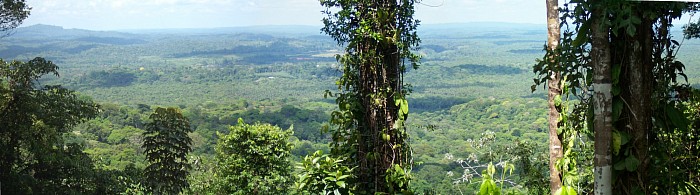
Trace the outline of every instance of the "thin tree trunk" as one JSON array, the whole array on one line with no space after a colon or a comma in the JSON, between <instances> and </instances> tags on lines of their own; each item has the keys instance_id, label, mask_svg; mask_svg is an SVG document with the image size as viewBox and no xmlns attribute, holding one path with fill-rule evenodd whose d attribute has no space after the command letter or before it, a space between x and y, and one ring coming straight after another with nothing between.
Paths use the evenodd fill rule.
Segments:
<instances>
[{"instance_id":1,"label":"thin tree trunk","mask_svg":"<svg viewBox=\"0 0 700 195\"><path fill-rule=\"evenodd\" d=\"M612 118L612 96L611 89L612 85L610 48L609 35L609 29L605 22L607 20L606 11L600 6L593 5L591 17L591 50L590 55L593 68L593 82L594 92L593 96L594 120L595 142L594 149L594 194L599 195L607 195L612 194L612 186L611 179L612 175L610 146L611 142Z\"/></svg>"},{"instance_id":2,"label":"thin tree trunk","mask_svg":"<svg viewBox=\"0 0 700 195\"><path fill-rule=\"evenodd\" d=\"M550 178L550 185L551 193L553 194L562 187L561 173L556 167L556 162L563 157L561 141L557 133L559 116L560 114L555 104L555 97L561 95L560 82L561 75L557 70L550 73L551 76L548 81L549 127L549 148L550 158L549 162ZM560 36L560 29L558 17L558 0L546 0L547 12L548 40L548 49L552 51L556 50L559 44ZM549 59L555 59L558 55L553 52ZM559 64L555 64L554 67L559 67Z\"/></svg>"}]
</instances>

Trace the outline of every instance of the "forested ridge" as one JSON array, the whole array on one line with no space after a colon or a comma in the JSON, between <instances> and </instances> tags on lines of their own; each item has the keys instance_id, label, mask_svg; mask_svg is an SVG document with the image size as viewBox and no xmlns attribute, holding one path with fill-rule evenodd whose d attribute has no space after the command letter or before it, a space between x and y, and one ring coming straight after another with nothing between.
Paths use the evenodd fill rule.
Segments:
<instances>
[{"instance_id":1,"label":"forested ridge","mask_svg":"<svg viewBox=\"0 0 700 195\"><path fill-rule=\"evenodd\" d=\"M591 60L592 33L579 30L599 7L586 7L575 11L572 4L568 21L573 29L563 30L562 47L547 51L547 26L530 24L470 23L413 26L412 20L398 17L405 30L382 29L381 22L392 22L380 11L368 17L378 24L357 24L372 36L370 41L356 33L358 40L338 34L359 32L327 25L320 31L332 36L319 36L319 27L305 26L136 31L125 32L66 29L58 26L38 25L16 28L0 41L0 129L0 145L12 149L2 152L0 192L10 194L317 194L321 193L488 194L550 194L549 118L546 79L555 71L562 71L557 107L560 114L558 135L564 147L562 160L555 165L561 170L560 193L590 194L599 186L594 183L594 105L591 97L593 66L580 65ZM615 194L699 194L697 129L699 123L700 39L683 39L689 28L675 27L653 39L668 42L666 53L653 53L660 64L654 68L654 112L650 135L654 144L647 159L633 159L640 149L634 130L625 129L627 119L635 117L627 101L633 92L613 88L611 116L615 119L610 148ZM365 64L397 70L399 83L384 75L385 86L362 92L361 74ZM631 86L625 52L613 53L614 86ZM626 26L611 30L611 45L622 51L624 41L639 40ZM360 115L371 112L385 113L377 128L363 123ZM382 5L412 17L412 4ZM618 4L621 10L609 9L610 15L627 14L626 9L637 9L636 5ZM669 179L625 180L619 177L665 176ZM379 55L366 61L360 50ZM342 18L329 18L333 25L344 25ZM576 71L546 63L578 66ZM381 157L388 149L388 155L408 154L400 158ZM650 169L641 176L636 167L641 165ZM639 8L645 24L653 21ZM586 12L586 17L573 18L576 11ZM564 56L552 61L555 51ZM356 147L366 142L373 147ZM396 59L385 57L399 53Z\"/></svg>"}]
</instances>

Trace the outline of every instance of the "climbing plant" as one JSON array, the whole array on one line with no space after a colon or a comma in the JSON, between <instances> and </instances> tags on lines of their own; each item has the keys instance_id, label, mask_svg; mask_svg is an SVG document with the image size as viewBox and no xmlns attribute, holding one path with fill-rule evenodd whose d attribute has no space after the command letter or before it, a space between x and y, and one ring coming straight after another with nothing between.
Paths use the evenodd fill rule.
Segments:
<instances>
[{"instance_id":1,"label":"climbing plant","mask_svg":"<svg viewBox=\"0 0 700 195\"><path fill-rule=\"evenodd\" d=\"M591 99L589 87L592 83L591 76L592 70L588 63L590 62L587 29L585 22L589 17L586 4L572 4L568 2L559 9L562 32L560 43L555 49L544 46L546 53L533 67L533 72L537 75L531 88L534 93L538 85L546 84L555 73L561 74L559 84L562 93L553 97L553 104L559 112L557 119L557 135L561 139L563 156L555 162L555 166L561 174L562 186L559 190L565 192L569 189L573 188L580 192L584 192L588 188L592 179L592 144L586 144L592 140L592 133L589 128L587 117L592 113L589 106Z\"/></svg>"},{"instance_id":2,"label":"climbing plant","mask_svg":"<svg viewBox=\"0 0 700 195\"><path fill-rule=\"evenodd\" d=\"M410 85L404 84L403 77L408 63L414 68L418 67L419 56L411 51L418 46L420 40L415 32L419 22L413 18L415 0L320 0L321 5L325 7L322 31L335 39L339 45L345 46L345 54L335 56L341 66L343 74L336 82L339 92L335 93L327 91L325 96L335 97L338 108L331 116L333 142L331 142L332 155L350 157L343 163L352 169L358 179L350 183L358 193L395 193L408 191L412 163L411 150L408 143L408 135L404 124L409 113L407 96L410 92Z\"/></svg>"},{"instance_id":3,"label":"climbing plant","mask_svg":"<svg viewBox=\"0 0 700 195\"><path fill-rule=\"evenodd\" d=\"M561 55L557 60L564 64L560 67L552 66L548 54L533 67L537 76L533 88L544 82L553 68L561 72L564 78L564 98L568 92L578 97L574 109L567 113L567 104L558 104L563 114L560 122L566 122L561 133L572 135L580 133L587 136L568 136L570 144L564 144L565 154L559 166L563 171L565 183L567 170L580 161L574 159L568 152L572 147L571 141L586 137L593 138L598 136L601 131L609 131L609 140L608 154L612 154L612 168L616 177L608 179L612 182L601 186L613 186L612 191L617 194L633 194L659 192L669 189L674 189L664 193L677 193L676 189L687 189L687 182L673 182L675 186L649 179L653 174L674 172L659 164L672 163L665 153L674 147L662 143L667 139L681 139L672 135L679 131L687 133L689 121L683 113L684 108L680 102L685 101L682 94L688 94L689 88L677 78L686 77L683 73L684 65L674 57L680 45L670 33L671 21L678 19L683 12L697 12L697 3L662 2L605 1L571 1L561 9L563 27L567 28L563 34L561 47L546 52L556 52ZM612 101L601 108L611 111L612 129L591 128L594 122L600 122L593 110L594 105L590 91L597 93L607 89L601 85L591 85L596 76L605 76L609 78ZM604 67L610 72L592 72L592 65L604 63ZM592 44L594 39L593 35L600 36L602 32L603 37L598 44ZM606 54L611 58L600 58ZM676 169L686 169L677 165ZM688 29L694 27L688 24ZM571 24L574 28L569 30Z\"/></svg>"}]
</instances>

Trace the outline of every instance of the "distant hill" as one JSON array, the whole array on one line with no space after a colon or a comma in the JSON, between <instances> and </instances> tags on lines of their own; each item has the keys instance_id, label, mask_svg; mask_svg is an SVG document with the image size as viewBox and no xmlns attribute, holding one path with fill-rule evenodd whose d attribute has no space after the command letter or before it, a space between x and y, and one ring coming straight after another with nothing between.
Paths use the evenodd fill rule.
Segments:
<instances>
[{"instance_id":1,"label":"distant hill","mask_svg":"<svg viewBox=\"0 0 700 195\"><path fill-rule=\"evenodd\" d=\"M0 44L0 58L6 59L21 58L29 58L35 56L41 56L54 57L60 53L63 55L76 55L88 50L101 46L110 45L124 45L143 44L148 42L139 35L121 32L109 31L95 31L80 29L65 29L59 26L37 24L30 26L17 28L12 31L8 37L4 38L2 44Z\"/></svg>"},{"instance_id":2,"label":"distant hill","mask_svg":"<svg viewBox=\"0 0 700 195\"><path fill-rule=\"evenodd\" d=\"M162 29L135 29L108 31L98 31L79 29L68 29L58 26L39 24L15 29L12 36L17 37L30 37L34 38L38 37L53 38L59 37L64 38L89 37L121 37L119 38L131 37L135 34L183 34L187 35L198 34L240 34L244 33L263 34L270 34L286 36L313 36L322 35L320 26L292 25L277 25L255 26L230 27L212 28L184 28ZM470 23L423 24L419 26L419 33L428 35L473 32L503 32L516 31L538 33L546 34L546 25L540 24L506 23L498 22L474 22Z\"/></svg>"},{"instance_id":3,"label":"distant hill","mask_svg":"<svg viewBox=\"0 0 700 195\"><path fill-rule=\"evenodd\" d=\"M495 31L514 30L512 29L523 30L541 30L546 31L546 25L544 24L513 23L495 22L471 22L467 23L454 23L432 24L427 24L421 25L419 30L464 30L472 32Z\"/></svg>"},{"instance_id":4,"label":"distant hill","mask_svg":"<svg viewBox=\"0 0 700 195\"><path fill-rule=\"evenodd\" d=\"M197 29L193 28L175 29L146 29L124 30L119 31L140 34L167 34L171 33L176 34L220 34L243 33L277 34L282 33L288 35L318 35L322 34L320 30L322 26L290 25L269 25L265 26L252 26L232 27L210 28ZM474 22L472 23L457 23L435 24L423 24L419 26L419 31L441 31L439 32L450 31L470 32L507 31L515 30L522 31L540 31L546 34L546 25L542 24L503 23L501 22Z\"/></svg>"},{"instance_id":5,"label":"distant hill","mask_svg":"<svg viewBox=\"0 0 700 195\"><path fill-rule=\"evenodd\" d=\"M32 25L33 26L22 27L15 29L11 36L19 38L28 37L35 38L39 37L46 38L54 38L71 39L79 37L121 37L119 38L130 37L134 34L112 31L95 31L80 29L65 29L60 26L46 25L42 24Z\"/></svg>"},{"instance_id":6,"label":"distant hill","mask_svg":"<svg viewBox=\"0 0 700 195\"><path fill-rule=\"evenodd\" d=\"M418 27L418 34L423 38L466 38L489 39L508 38L508 36L503 36L503 33L507 34L516 33L530 35L539 35L546 36L546 25L542 24L505 23L499 22L474 22L470 23L456 23L434 24L426 24ZM472 37L464 36L470 33Z\"/></svg>"},{"instance_id":7,"label":"distant hill","mask_svg":"<svg viewBox=\"0 0 700 195\"><path fill-rule=\"evenodd\" d=\"M163 29L143 29L123 30L119 30L120 32L124 32L140 34L234 34L245 33L268 34L276 34L283 33L286 35L316 35L320 33L320 26L291 25L269 25L265 26L254 26L232 27L208 28L185 28Z\"/></svg>"}]
</instances>

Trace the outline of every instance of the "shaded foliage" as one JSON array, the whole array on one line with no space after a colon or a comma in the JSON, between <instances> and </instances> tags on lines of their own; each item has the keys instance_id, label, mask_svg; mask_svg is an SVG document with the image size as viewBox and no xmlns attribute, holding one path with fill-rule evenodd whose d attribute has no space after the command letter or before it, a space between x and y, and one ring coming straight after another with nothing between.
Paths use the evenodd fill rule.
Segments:
<instances>
[{"instance_id":1,"label":"shaded foliage","mask_svg":"<svg viewBox=\"0 0 700 195\"><path fill-rule=\"evenodd\" d=\"M143 146L149 164L144 171L146 181L145 184L149 191L158 194L177 194L181 192L189 186L187 179L191 166L188 161L187 154L191 151L192 139L187 135L192 131L190 127L189 120L183 116L179 109L175 108L164 108L158 107L149 118L153 121L146 124Z\"/></svg>"},{"instance_id":2,"label":"shaded foliage","mask_svg":"<svg viewBox=\"0 0 700 195\"><path fill-rule=\"evenodd\" d=\"M99 107L89 99L80 97L73 92L58 86L47 86L37 89L37 80L45 75L50 74L58 75L57 66L50 61L40 58L36 58L27 62L12 61L8 63L0 60L0 145L3 149L0 153L0 181L3 185L0 191L12 194L39 193L43 190L47 191L56 190L79 193L87 192L95 186L90 186L92 169L92 162L82 151L81 145L64 143L63 134L69 134L72 127L97 115Z\"/></svg>"},{"instance_id":3,"label":"shaded foliage","mask_svg":"<svg viewBox=\"0 0 700 195\"><path fill-rule=\"evenodd\" d=\"M122 70L114 69L115 70L104 71L106 70L98 71L94 71L89 73L80 79L80 82L86 85L94 87L114 87L127 86L131 84L135 81L137 77L134 73Z\"/></svg>"},{"instance_id":4,"label":"shaded foliage","mask_svg":"<svg viewBox=\"0 0 700 195\"><path fill-rule=\"evenodd\" d=\"M490 66L475 64L464 64L454 67L455 71L461 70L459 69L464 70L472 74L483 74L500 75L504 75L519 74L525 72L525 70L517 68L506 66Z\"/></svg>"},{"instance_id":5,"label":"shaded foliage","mask_svg":"<svg viewBox=\"0 0 700 195\"><path fill-rule=\"evenodd\" d=\"M29 16L31 8L26 4L25 0L2 0L0 3L0 32L4 33L8 33L7 31L11 30L19 26L23 21L25 19Z\"/></svg>"}]
</instances>

